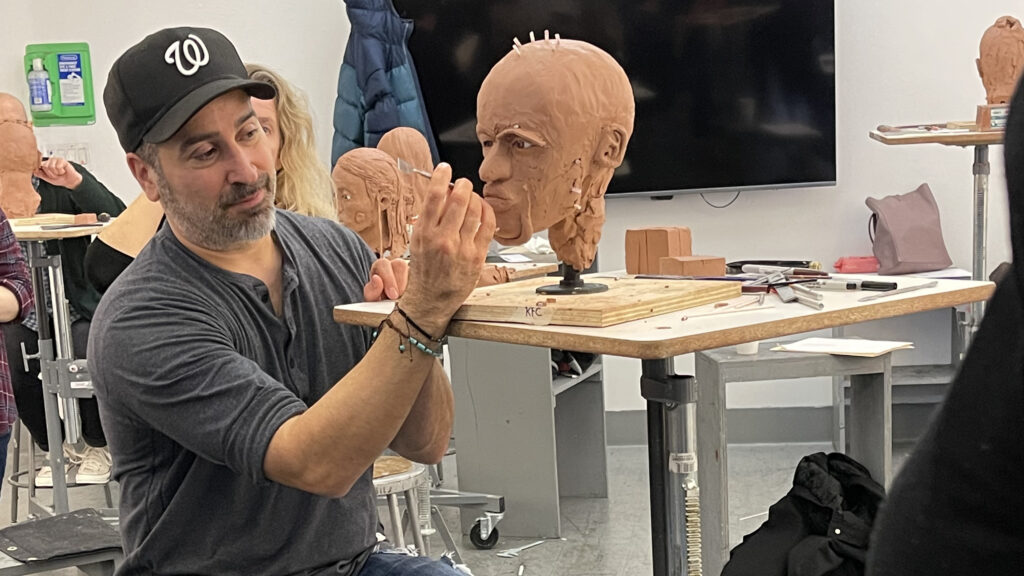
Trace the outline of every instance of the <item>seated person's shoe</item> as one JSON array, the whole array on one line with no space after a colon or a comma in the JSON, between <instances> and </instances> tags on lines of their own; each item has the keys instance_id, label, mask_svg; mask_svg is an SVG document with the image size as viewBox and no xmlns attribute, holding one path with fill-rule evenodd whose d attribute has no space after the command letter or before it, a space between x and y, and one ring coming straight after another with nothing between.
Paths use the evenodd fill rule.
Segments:
<instances>
[{"instance_id":1,"label":"seated person's shoe","mask_svg":"<svg viewBox=\"0 0 1024 576\"><path fill-rule=\"evenodd\" d=\"M109 482L110 478L112 461L111 456L107 447L87 447L84 452L81 462L78 467L77 471L76 480L77 484L104 484Z\"/></svg>"},{"instance_id":2,"label":"seated person's shoe","mask_svg":"<svg viewBox=\"0 0 1024 576\"><path fill-rule=\"evenodd\" d=\"M49 462L49 456L48 452L43 452L42 460L44 464L36 471L35 482L35 487L52 488L53 486L52 470ZM72 463L67 450L65 450L65 461L64 468L66 474Z\"/></svg>"}]
</instances>

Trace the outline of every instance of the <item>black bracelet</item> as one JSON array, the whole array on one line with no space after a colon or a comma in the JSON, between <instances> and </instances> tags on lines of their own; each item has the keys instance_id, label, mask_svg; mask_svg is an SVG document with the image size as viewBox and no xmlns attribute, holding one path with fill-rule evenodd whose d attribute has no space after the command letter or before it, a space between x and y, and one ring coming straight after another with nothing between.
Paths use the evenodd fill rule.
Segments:
<instances>
[{"instance_id":1,"label":"black bracelet","mask_svg":"<svg viewBox=\"0 0 1024 576\"><path fill-rule=\"evenodd\" d=\"M422 328L408 316L406 312L400 308L400 307L396 302L395 308L404 319L414 328L430 340L437 343L442 343L443 337L436 338Z\"/></svg>"},{"instance_id":2,"label":"black bracelet","mask_svg":"<svg viewBox=\"0 0 1024 576\"><path fill-rule=\"evenodd\" d=\"M443 345L447 342L444 337L440 342L436 342L440 345L437 351L431 349L410 334L404 334L391 320L390 316L386 316L384 319L372 333L371 342L375 342L385 327L391 328L399 335L400 339L398 347L399 354L403 354L407 350L403 340L407 341L421 351L426 354L438 359L443 358ZM412 361L411 355L409 360Z\"/></svg>"}]
</instances>

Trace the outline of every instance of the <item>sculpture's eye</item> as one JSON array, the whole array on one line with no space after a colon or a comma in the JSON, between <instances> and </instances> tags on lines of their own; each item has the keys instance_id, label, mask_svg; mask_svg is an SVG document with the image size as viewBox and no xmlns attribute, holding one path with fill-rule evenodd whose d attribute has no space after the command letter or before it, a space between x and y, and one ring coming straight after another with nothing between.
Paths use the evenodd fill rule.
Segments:
<instances>
[{"instance_id":1,"label":"sculpture's eye","mask_svg":"<svg viewBox=\"0 0 1024 576\"><path fill-rule=\"evenodd\" d=\"M531 148L534 144L521 138L517 138L512 141L512 146L516 149L522 150Z\"/></svg>"}]
</instances>

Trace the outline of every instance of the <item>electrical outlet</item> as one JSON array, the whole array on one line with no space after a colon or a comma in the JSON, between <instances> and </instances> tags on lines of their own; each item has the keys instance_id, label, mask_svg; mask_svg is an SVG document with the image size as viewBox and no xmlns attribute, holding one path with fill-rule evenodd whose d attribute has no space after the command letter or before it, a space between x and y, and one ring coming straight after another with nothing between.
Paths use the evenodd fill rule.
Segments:
<instances>
[{"instance_id":1,"label":"electrical outlet","mask_svg":"<svg viewBox=\"0 0 1024 576\"><path fill-rule=\"evenodd\" d=\"M91 157L90 145L86 143L56 143L58 144L47 145L42 147L44 156L55 156L64 158L69 161L85 166L89 164Z\"/></svg>"}]
</instances>

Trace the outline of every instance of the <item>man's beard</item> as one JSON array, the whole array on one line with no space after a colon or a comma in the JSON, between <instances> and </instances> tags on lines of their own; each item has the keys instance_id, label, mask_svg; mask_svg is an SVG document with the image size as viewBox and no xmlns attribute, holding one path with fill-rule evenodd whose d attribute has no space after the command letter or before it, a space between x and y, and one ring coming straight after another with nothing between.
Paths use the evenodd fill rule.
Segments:
<instances>
[{"instance_id":1,"label":"man's beard","mask_svg":"<svg viewBox=\"0 0 1024 576\"><path fill-rule=\"evenodd\" d=\"M234 184L218 198L217 205L211 208L183 200L169 185L163 175L158 173L158 188L162 205L166 214L189 242L206 249L220 251L229 249L261 239L270 233L275 225L274 201L276 188L276 179L268 173L262 173L255 184ZM264 198L260 205L235 215L228 211L231 205L257 192L260 188L266 191Z\"/></svg>"}]
</instances>

